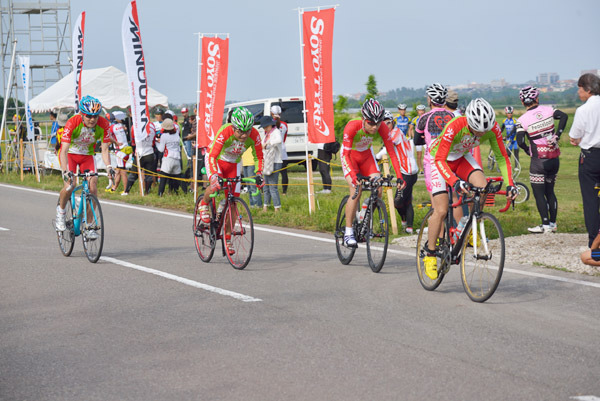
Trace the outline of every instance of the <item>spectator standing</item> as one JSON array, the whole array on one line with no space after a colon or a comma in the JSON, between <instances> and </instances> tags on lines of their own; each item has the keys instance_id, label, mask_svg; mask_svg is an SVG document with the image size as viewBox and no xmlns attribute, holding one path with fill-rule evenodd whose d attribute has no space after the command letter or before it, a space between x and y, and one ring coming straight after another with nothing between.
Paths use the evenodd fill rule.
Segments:
<instances>
[{"instance_id":1,"label":"spectator standing","mask_svg":"<svg viewBox=\"0 0 600 401\"><path fill-rule=\"evenodd\" d=\"M537 88L530 86L520 89L520 99L527 110L517 121L517 143L524 150L526 154L531 156L530 171L530 181L538 210L543 224L527 229L532 233L551 233L557 231L556 221L558 206L554 189L556 178L559 168L559 159L560 151L558 142L568 120L568 115L550 106L539 105L539 92ZM554 119L560 120L555 132ZM529 147L525 142L526 135L529 141Z\"/></svg>"},{"instance_id":2,"label":"spectator standing","mask_svg":"<svg viewBox=\"0 0 600 401\"><path fill-rule=\"evenodd\" d=\"M145 188L144 192L146 195L149 191L153 182L153 177L152 175L156 173L156 160L153 146L155 137L154 124L149 124L149 134L142 140L136 140L136 152L139 158L140 167L145 175L144 184ZM133 185L138 178L137 169L133 169L128 175L127 187L121 195L128 195Z\"/></svg>"},{"instance_id":3,"label":"spectator standing","mask_svg":"<svg viewBox=\"0 0 600 401\"><path fill-rule=\"evenodd\" d=\"M456 91L452 90L448 90L448 94L446 100L445 108L452 113L453 113L454 117L458 117L463 115L461 113L458 109L458 105L459 99L458 94Z\"/></svg>"},{"instance_id":4,"label":"spectator standing","mask_svg":"<svg viewBox=\"0 0 600 401\"><path fill-rule=\"evenodd\" d=\"M52 110L51 112L50 110L50 117L49 117L52 123L51 126L51 131L50 138L51 136L50 144L52 145L56 145L57 141L56 136L59 126L57 120L57 115L58 115L56 111Z\"/></svg>"},{"instance_id":5,"label":"spectator standing","mask_svg":"<svg viewBox=\"0 0 600 401\"><path fill-rule=\"evenodd\" d=\"M398 109L399 115L396 119L396 127L402 132L405 137L408 137L409 131L408 133L409 129L410 118L406 115L407 105L403 103L399 103L397 107Z\"/></svg>"},{"instance_id":6,"label":"spectator standing","mask_svg":"<svg viewBox=\"0 0 600 401\"><path fill-rule=\"evenodd\" d=\"M592 247L593 242L600 230L600 217L599 212L600 202L597 191L594 187L600 182L600 77L589 73L581 76L578 81L578 96L585 103L576 110L573 123L569 135L572 146L580 146L581 150L579 161L579 179L583 203L583 209L585 222L588 233L588 246Z\"/></svg>"},{"instance_id":7,"label":"spectator standing","mask_svg":"<svg viewBox=\"0 0 600 401\"><path fill-rule=\"evenodd\" d=\"M183 140L185 152L188 160L191 160L192 152L192 138L188 139L190 136L192 128L192 125L189 118L189 110L184 106L181 110L182 116L181 132L181 136Z\"/></svg>"},{"instance_id":8,"label":"spectator standing","mask_svg":"<svg viewBox=\"0 0 600 401\"><path fill-rule=\"evenodd\" d=\"M116 111L112 113L115 122L109 127L109 133L111 136L111 140L115 147L115 152L117 172L115 177L114 184L105 191L108 192L116 192L121 181L123 181L123 187L126 188L127 179L126 164L132 152L132 148L129 146L125 129L123 122L126 118L125 112Z\"/></svg>"},{"instance_id":9,"label":"spectator standing","mask_svg":"<svg viewBox=\"0 0 600 401\"><path fill-rule=\"evenodd\" d=\"M420 175L424 173L423 168L423 144L417 144L418 139L415 133L415 127L417 126L419 119L425 112L425 105L419 104L416 108L417 112L417 116L413 118L409 124L409 138L414 141L414 150L416 154L416 158Z\"/></svg>"},{"instance_id":10,"label":"spectator standing","mask_svg":"<svg viewBox=\"0 0 600 401\"><path fill-rule=\"evenodd\" d=\"M265 181L263 211L266 211L272 200L275 211L280 212L281 204L278 188L278 179L279 171L282 167L282 161L281 157L282 151L282 137L279 129L277 129L275 120L269 116L263 116L260 120L260 127L264 129L265 133L262 144L264 155L264 165L263 172Z\"/></svg>"},{"instance_id":11,"label":"spectator standing","mask_svg":"<svg viewBox=\"0 0 600 401\"><path fill-rule=\"evenodd\" d=\"M331 169L330 164L333 154L333 153L327 150L324 143L318 143L317 148L318 168L320 173L323 185L323 189L317 193L327 194L331 193L332 183L332 179L330 173ZM306 167L311 169L311 166Z\"/></svg>"},{"instance_id":12,"label":"spectator standing","mask_svg":"<svg viewBox=\"0 0 600 401\"><path fill-rule=\"evenodd\" d=\"M506 130L506 138L505 136L506 147L509 157L514 153L515 159L517 161L519 161L519 150L516 139L516 130L517 120L513 116L514 108L511 106L506 106L504 111L506 116L501 126L501 131Z\"/></svg>"},{"instance_id":13,"label":"spectator standing","mask_svg":"<svg viewBox=\"0 0 600 401\"><path fill-rule=\"evenodd\" d=\"M282 138L282 168L281 172L282 194L285 195L287 194L288 186L289 182L287 168L288 162L288 158L286 148L286 143L288 131L288 127L287 123L281 120L281 116L282 110L279 105L273 105L270 109L271 117L276 121L276 126L280 131Z\"/></svg>"},{"instance_id":14,"label":"spectator standing","mask_svg":"<svg viewBox=\"0 0 600 401\"><path fill-rule=\"evenodd\" d=\"M162 153L161 170L161 176L158 192L159 197L163 195L165 188L168 182L170 192L177 192L179 185L177 179L181 174L181 166L180 162L181 158L180 136L172 119L167 118L163 120L162 125L160 141L156 145L159 152Z\"/></svg>"}]
</instances>

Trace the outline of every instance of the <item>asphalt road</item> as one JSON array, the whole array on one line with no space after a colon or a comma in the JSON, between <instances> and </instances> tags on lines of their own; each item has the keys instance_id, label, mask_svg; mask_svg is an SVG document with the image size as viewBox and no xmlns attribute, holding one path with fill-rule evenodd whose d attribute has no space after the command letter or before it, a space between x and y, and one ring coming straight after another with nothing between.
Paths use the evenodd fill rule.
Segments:
<instances>
[{"instance_id":1,"label":"asphalt road","mask_svg":"<svg viewBox=\"0 0 600 401\"><path fill-rule=\"evenodd\" d=\"M417 279L411 250L392 247L382 272L374 275L368 267L365 249L360 247L354 261L346 267L338 262L331 235L257 226L254 256L245 271L235 271L218 252L209 264L202 263L195 252L191 229L191 216L176 212L103 202L106 232L103 257L96 265L86 260L79 237L71 257L62 257L51 225L57 194L0 185L0 400L507 400L593 400L600 395L600 279L524 266L509 266L496 293L486 304L476 304L467 299L455 268L436 292L423 291Z\"/></svg>"}]
</instances>

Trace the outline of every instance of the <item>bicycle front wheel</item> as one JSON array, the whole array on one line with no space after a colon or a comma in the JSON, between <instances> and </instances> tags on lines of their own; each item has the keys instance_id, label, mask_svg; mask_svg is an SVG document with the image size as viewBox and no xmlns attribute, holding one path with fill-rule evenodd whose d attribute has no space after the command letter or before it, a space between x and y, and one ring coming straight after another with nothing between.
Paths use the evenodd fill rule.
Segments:
<instances>
[{"instance_id":1,"label":"bicycle front wheel","mask_svg":"<svg viewBox=\"0 0 600 401\"><path fill-rule=\"evenodd\" d=\"M518 190L518 194L514 201L517 205L518 204L522 203L528 200L530 196L530 191L526 184L525 184L521 182L514 182L515 186Z\"/></svg>"},{"instance_id":2,"label":"bicycle front wheel","mask_svg":"<svg viewBox=\"0 0 600 401\"><path fill-rule=\"evenodd\" d=\"M461 274L464 290L473 302L484 302L493 295L499 284L503 272L505 256L505 248L504 235L499 221L492 215L488 213L482 213L480 217L472 224L464 234L465 240L462 247L461 264ZM473 235L474 229L473 224L477 225L476 236Z\"/></svg>"},{"instance_id":3,"label":"bicycle front wheel","mask_svg":"<svg viewBox=\"0 0 600 401\"><path fill-rule=\"evenodd\" d=\"M82 223L82 237L84 250L89 261L93 263L97 262L101 255L103 247L104 233L103 217L101 207L97 198L91 194L87 194L85 197L84 217Z\"/></svg>"},{"instance_id":4,"label":"bicycle front wheel","mask_svg":"<svg viewBox=\"0 0 600 401\"><path fill-rule=\"evenodd\" d=\"M230 201L228 206L223 215L223 227L224 233L223 237L225 253L230 264L236 269L240 270L245 268L248 264L251 258L253 250L254 240L253 222L250 210L245 201L239 198L235 198Z\"/></svg>"},{"instance_id":5,"label":"bicycle front wheel","mask_svg":"<svg viewBox=\"0 0 600 401\"><path fill-rule=\"evenodd\" d=\"M433 213L433 209L431 208L424 217L419 230L417 239L416 250L417 271L419 280L422 286L425 290L432 291L436 289L441 283L445 275L443 267L448 264L441 258L437 257L438 277L434 280L430 279L425 272L425 265L423 260L426 255L426 251L428 235L427 229L429 219Z\"/></svg>"},{"instance_id":6,"label":"bicycle front wheel","mask_svg":"<svg viewBox=\"0 0 600 401\"><path fill-rule=\"evenodd\" d=\"M346 218L345 211L347 202L349 198L349 195L346 195L340 203L338 210L336 222L334 235L336 244L336 249L338 257L341 263L345 265L349 264L353 258L357 247L347 247L344 243L344 237L346 225Z\"/></svg>"},{"instance_id":7,"label":"bicycle front wheel","mask_svg":"<svg viewBox=\"0 0 600 401\"><path fill-rule=\"evenodd\" d=\"M70 198L67 200L67 204L65 208L65 221L66 229L63 231L56 231L57 236L60 249L63 255L67 257L71 255L74 245L75 239L72 204Z\"/></svg>"},{"instance_id":8,"label":"bicycle front wheel","mask_svg":"<svg viewBox=\"0 0 600 401\"><path fill-rule=\"evenodd\" d=\"M199 210L200 202L202 201L204 194L200 194L196 202L193 217L193 228L194 240L197 252L202 261L208 263L212 258L214 253L216 241L216 235L214 225L212 222L208 224L202 222ZM211 217L211 221L214 221L215 212L214 207L214 203L211 199L209 203L209 212Z\"/></svg>"},{"instance_id":9,"label":"bicycle front wheel","mask_svg":"<svg viewBox=\"0 0 600 401\"><path fill-rule=\"evenodd\" d=\"M385 204L381 199L377 199L377 203L369 205L372 209L370 220L371 221L364 223L369 225L369 232L366 237L367 256L371 270L376 273L381 270L386 259L389 237L388 216Z\"/></svg>"}]
</instances>

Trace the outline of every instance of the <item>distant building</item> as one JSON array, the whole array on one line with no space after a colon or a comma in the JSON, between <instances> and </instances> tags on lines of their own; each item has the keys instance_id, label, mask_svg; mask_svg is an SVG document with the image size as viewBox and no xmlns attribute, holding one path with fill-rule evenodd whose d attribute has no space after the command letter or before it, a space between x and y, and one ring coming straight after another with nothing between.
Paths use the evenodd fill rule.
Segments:
<instances>
[{"instance_id":1,"label":"distant building","mask_svg":"<svg viewBox=\"0 0 600 401\"><path fill-rule=\"evenodd\" d=\"M497 80L492 80L490 85L494 88L502 88L507 86L507 84L504 78Z\"/></svg>"},{"instance_id":2,"label":"distant building","mask_svg":"<svg viewBox=\"0 0 600 401\"><path fill-rule=\"evenodd\" d=\"M581 75L583 75L587 73L591 73L596 75L599 76L600 76L600 69L593 69L591 70L583 70L581 71Z\"/></svg>"},{"instance_id":3,"label":"distant building","mask_svg":"<svg viewBox=\"0 0 600 401\"><path fill-rule=\"evenodd\" d=\"M559 80L559 75L556 73L540 73L537 77L535 82L539 85L551 85L558 82Z\"/></svg>"}]
</instances>

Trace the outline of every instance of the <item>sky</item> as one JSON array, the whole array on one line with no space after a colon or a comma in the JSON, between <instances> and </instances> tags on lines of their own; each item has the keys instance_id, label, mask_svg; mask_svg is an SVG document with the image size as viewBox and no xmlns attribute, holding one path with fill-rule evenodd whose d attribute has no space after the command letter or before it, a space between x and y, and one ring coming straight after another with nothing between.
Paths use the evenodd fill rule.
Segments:
<instances>
[{"instance_id":1,"label":"sky","mask_svg":"<svg viewBox=\"0 0 600 401\"><path fill-rule=\"evenodd\" d=\"M600 0L543 1L517 0L488 1L484 0L427 1L383 0L340 0L336 9L333 45L333 91L336 95L364 92L368 74L374 74L380 92L402 87L422 87L434 82L456 85L472 82L484 83L503 78L510 83L520 83L532 80L541 72L557 72L561 79L577 79L583 69L600 69L600 23ZM242 1L238 0L184 1L137 0L137 4L149 85L169 97L170 103L195 103L198 80L198 33L230 33L230 51L227 99L239 101L302 94L298 7L328 6L337 4L278 0ZM112 65L125 71L121 37L121 23L127 0L86 1L71 0L71 17L74 22L81 11L86 11L85 51L84 68L98 68Z\"/></svg>"}]
</instances>

